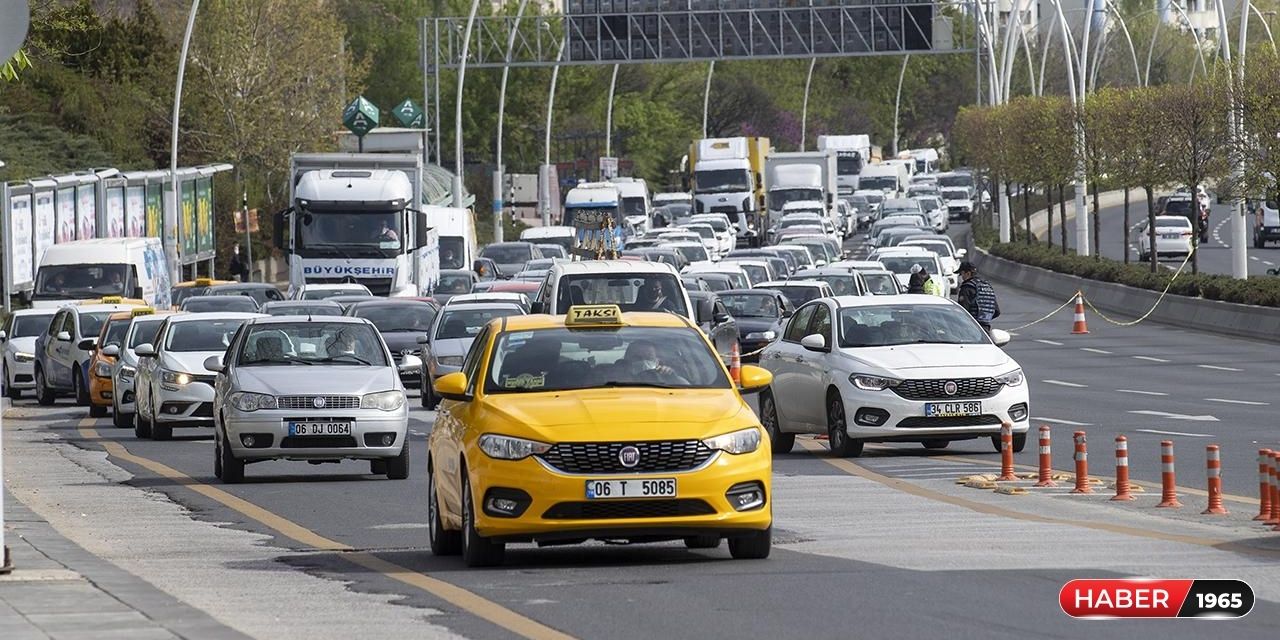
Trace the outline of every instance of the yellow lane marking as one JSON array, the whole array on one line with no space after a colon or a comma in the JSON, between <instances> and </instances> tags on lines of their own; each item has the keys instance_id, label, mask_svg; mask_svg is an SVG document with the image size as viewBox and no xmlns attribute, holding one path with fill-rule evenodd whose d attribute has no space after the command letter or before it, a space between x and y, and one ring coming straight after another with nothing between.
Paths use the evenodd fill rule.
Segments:
<instances>
[{"instance_id":1,"label":"yellow lane marking","mask_svg":"<svg viewBox=\"0 0 1280 640\"><path fill-rule=\"evenodd\" d=\"M99 440L109 455L136 464L221 504L301 544L318 550L342 552L338 557L402 583L424 591L471 614L530 640L575 640L571 636L554 629L458 586L390 562L368 553L355 551L353 547L330 539L261 507L218 488L203 483L167 465L132 453L119 443L104 439L91 426L96 420L88 418L80 421L79 432L84 439Z\"/></svg>"},{"instance_id":2,"label":"yellow lane marking","mask_svg":"<svg viewBox=\"0 0 1280 640\"><path fill-rule=\"evenodd\" d=\"M1026 513L942 493L922 487L906 480L894 478L880 474L841 458L819 457L826 463L846 473L913 495L964 508L978 513L1038 523L1072 526L1119 534L1165 541L1191 544L1229 551L1272 556L1278 551L1245 546L1231 540L1167 533L1128 526ZM825 452L825 448L813 441L797 440L801 447L811 452Z\"/></svg>"}]
</instances>

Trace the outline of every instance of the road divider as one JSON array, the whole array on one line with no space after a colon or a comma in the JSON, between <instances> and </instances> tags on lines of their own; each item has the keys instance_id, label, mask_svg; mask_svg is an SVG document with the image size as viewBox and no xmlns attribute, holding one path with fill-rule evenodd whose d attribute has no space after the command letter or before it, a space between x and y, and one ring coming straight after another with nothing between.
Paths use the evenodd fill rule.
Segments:
<instances>
[{"instance_id":1,"label":"road divider","mask_svg":"<svg viewBox=\"0 0 1280 640\"><path fill-rule=\"evenodd\" d=\"M1014 472L1013 439L1012 424L1006 421L1002 423L1000 436L1001 440L1001 473L997 480L1000 481L1015 481L1019 479Z\"/></svg>"},{"instance_id":2,"label":"road divider","mask_svg":"<svg viewBox=\"0 0 1280 640\"><path fill-rule=\"evenodd\" d=\"M1136 499L1130 490L1127 439L1125 435L1117 435L1115 439L1116 453L1115 495L1110 499L1114 501L1131 501Z\"/></svg>"},{"instance_id":3,"label":"road divider","mask_svg":"<svg viewBox=\"0 0 1280 640\"><path fill-rule=\"evenodd\" d=\"M1074 457L1075 463L1075 485L1071 493L1076 494L1087 494L1092 493L1088 475L1086 431L1076 431L1073 436L1075 451Z\"/></svg>"},{"instance_id":4,"label":"road divider","mask_svg":"<svg viewBox=\"0 0 1280 640\"><path fill-rule=\"evenodd\" d=\"M1035 486L1045 488L1058 487L1057 483L1053 480L1053 476L1051 446L1051 431L1049 425L1041 425L1039 428L1039 456L1038 481Z\"/></svg>"},{"instance_id":5,"label":"road divider","mask_svg":"<svg viewBox=\"0 0 1280 640\"><path fill-rule=\"evenodd\" d=\"M1271 501L1271 483L1270 479L1271 455L1272 451L1269 449L1260 449L1258 453L1259 493L1260 500L1259 513L1252 519L1256 521L1265 521L1270 517Z\"/></svg>"},{"instance_id":6,"label":"road divider","mask_svg":"<svg viewBox=\"0 0 1280 640\"><path fill-rule=\"evenodd\" d=\"M1162 488L1161 502L1156 506L1160 508L1181 508L1182 504L1178 501L1176 482L1174 445L1172 441L1165 440L1161 442Z\"/></svg>"},{"instance_id":7,"label":"road divider","mask_svg":"<svg viewBox=\"0 0 1280 640\"><path fill-rule=\"evenodd\" d=\"M1229 513L1223 504L1222 495L1220 449L1219 445L1211 444L1206 446L1207 477L1208 504L1202 515L1225 515Z\"/></svg>"}]
</instances>

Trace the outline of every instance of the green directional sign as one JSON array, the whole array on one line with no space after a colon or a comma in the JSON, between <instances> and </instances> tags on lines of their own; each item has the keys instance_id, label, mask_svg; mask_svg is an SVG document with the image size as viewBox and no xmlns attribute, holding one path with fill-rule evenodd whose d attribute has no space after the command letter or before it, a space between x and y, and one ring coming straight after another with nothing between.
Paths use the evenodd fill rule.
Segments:
<instances>
[{"instance_id":1,"label":"green directional sign","mask_svg":"<svg viewBox=\"0 0 1280 640\"><path fill-rule=\"evenodd\" d=\"M361 95L345 107L343 114L343 123L346 128L358 136L363 136L379 125L379 109L371 102Z\"/></svg>"},{"instance_id":2,"label":"green directional sign","mask_svg":"<svg viewBox=\"0 0 1280 640\"><path fill-rule=\"evenodd\" d=\"M402 126L408 128L425 128L425 116L423 110L411 99L406 99L394 108L393 115Z\"/></svg>"}]
</instances>

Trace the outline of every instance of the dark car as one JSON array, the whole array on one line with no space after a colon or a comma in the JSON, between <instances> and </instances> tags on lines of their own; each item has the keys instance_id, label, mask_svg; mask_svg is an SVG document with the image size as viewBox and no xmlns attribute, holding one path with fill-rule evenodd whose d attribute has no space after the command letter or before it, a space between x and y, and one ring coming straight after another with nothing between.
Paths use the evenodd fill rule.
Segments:
<instances>
[{"instance_id":1,"label":"dark car","mask_svg":"<svg viewBox=\"0 0 1280 640\"><path fill-rule=\"evenodd\" d=\"M258 303L253 297L236 295L213 296L207 295L191 297L184 300L180 308L183 311L194 313L209 312L238 312L257 313L261 309Z\"/></svg>"},{"instance_id":2,"label":"dark car","mask_svg":"<svg viewBox=\"0 0 1280 640\"><path fill-rule=\"evenodd\" d=\"M742 362L759 362L759 351L772 342L781 334L783 322L793 314L794 307L782 292L766 289L736 289L719 292L720 299L730 314L735 318L739 334L739 341L743 355Z\"/></svg>"},{"instance_id":3,"label":"dark car","mask_svg":"<svg viewBox=\"0 0 1280 640\"><path fill-rule=\"evenodd\" d=\"M260 309L261 313L276 316L289 316L293 315L306 316L338 316L343 315L343 309L340 305L329 300L283 300L268 302L262 305Z\"/></svg>"},{"instance_id":4,"label":"dark car","mask_svg":"<svg viewBox=\"0 0 1280 640\"><path fill-rule=\"evenodd\" d=\"M480 256L491 260L496 263L503 274L513 275L521 270L526 262L544 257L534 243L517 241L490 244L481 249Z\"/></svg>"},{"instance_id":5,"label":"dark car","mask_svg":"<svg viewBox=\"0 0 1280 640\"><path fill-rule=\"evenodd\" d=\"M347 308L345 315L368 319L378 330L392 355L402 382L408 387L418 387L421 364L417 339L427 335L440 309L439 305L430 302L392 299L377 299L357 302Z\"/></svg>"},{"instance_id":6,"label":"dark car","mask_svg":"<svg viewBox=\"0 0 1280 640\"><path fill-rule=\"evenodd\" d=\"M688 274L686 277L691 277L703 283L711 292L720 292L734 288L731 277L727 274L711 272L704 272Z\"/></svg>"},{"instance_id":7,"label":"dark car","mask_svg":"<svg viewBox=\"0 0 1280 640\"><path fill-rule=\"evenodd\" d=\"M733 345L739 341L739 330L735 319L729 312L717 294L712 292L696 291L688 291L689 298L697 311L696 316L699 320L698 326L707 335L718 354L727 364Z\"/></svg>"},{"instance_id":8,"label":"dark car","mask_svg":"<svg viewBox=\"0 0 1280 640\"><path fill-rule=\"evenodd\" d=\"M210 286L205 292L204 296L220 296L239 295L251 297L260 305L270 302L286 300L284 294L274 285L267 283L235 283Z\"/></svg>"},{"instance_id":9,"label":"dark car","mask_svg":"<svg viewBox=\"0 0 1280 640\"><path fill-rule=\"evenodd\" d=\"M448 299L455 295L471 293L479 279L475 271L459 270L442 270L438 281L432 293L432 297L442 305L447 303Z\"/></svg>"},{"instance_id":10,"label":"dark car","mask_svg":"<svg viewBox=\"0 0 1280 640\"><path fill-rule=\"evenodd\" d=\"M354 304L367 301L384 300L388 299L365 294L351 294L347 295L332 296L324 299L339 305L343 310L344 314Z\"/></svg>"},{"instance_id":11,"label":"dark car","mask_svg":"<svg viewBox=\"0 0 1280 640\"><path fill-rule=\"evenodd\" d=\"M770 250L765 248L759 249L736 249L728 253L725 257L726 259L745 258L762 260L770 263L775 273L782 277L786 274L793 273L796 269L794 257L788 252Z\"/></svg>"},{"instance_id":12,"label":"dark car","mask_svg":"<svg viewBox=\"0 0 1280 640\"><path fill-rule=\"evenodd\" d=\"M818 268L798 271L791 278L799 280L816 280L828 283L836 296L857 296L868 295L867 288L860 275L856 270L836 268Z\"/></svg>"},{"instance_id":13,"label":"dark car","mask_svg":"<svg viewBox=\"0 0 1280 640\"><path fill-rule=\"evenodd\" d=\"M487 282L502 279L507 277L497 263L491 259L482 257L473 260L472 270L477 276L480 282Z\"/></svg>"}]
</instances>

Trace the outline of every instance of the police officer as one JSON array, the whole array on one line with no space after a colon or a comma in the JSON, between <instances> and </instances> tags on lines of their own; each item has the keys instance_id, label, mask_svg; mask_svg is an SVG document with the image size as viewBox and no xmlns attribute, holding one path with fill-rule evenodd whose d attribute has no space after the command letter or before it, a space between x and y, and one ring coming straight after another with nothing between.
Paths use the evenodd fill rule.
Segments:
<instances>
[{"instance_id":1,"label":"police officer","mask_svg":"<svg viewBox=\"0 0 1280 640\"><path fill-rule=\"evenodd\" d=\"M991 332L991 322L1001 314L994 288L986 281L978 276L976 267L971 262L965 261L959 267L959 272L962 282L959 287L957 298L958 303L967 310L986 331Z\"/></svg>"}]
</instances>

